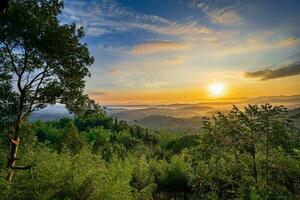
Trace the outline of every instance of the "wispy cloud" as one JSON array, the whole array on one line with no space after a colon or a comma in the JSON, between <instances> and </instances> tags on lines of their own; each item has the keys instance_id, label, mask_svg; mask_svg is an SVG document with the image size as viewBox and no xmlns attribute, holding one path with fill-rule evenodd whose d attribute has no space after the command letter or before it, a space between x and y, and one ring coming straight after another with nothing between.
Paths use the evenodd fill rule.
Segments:
<instances>
[{"instance_id":1,"label":"wispy cloud","mask_svg":"<svg viewBox=\"0 0 300 200\"><path fill-rule=\"evenodd\" d=\"M192 1L188 1L188 5L193 8L199 8L203 11L207 11L209 9L209 5L205 2L197 0L190 0Z\"/></svg>"},{"instance_id":2,"label":"wispy cloud","mask_svg":"<svg viewBox=\"0 0 300 200\"><path fill-rule=\"evenodd\" d=\"M297 45L300 43L300 40L295 38L285 38L277 40L271 40L271 41L266 38L262 37L253 36L246 39L243 43L233 44L221 44L218 48L222 51L216 52L217 57L218 56L239 55L249 53L259 52L268 50L275 49L285 48Z\"/></svg>"},{"instance_id":3,"label":"wispy cloud","mask_svg":"<svg viewBox=\"0 0 300 200\"><path fill-rule=\"evenodd\" d=\"M241 18L236 12L236 11L224 8L222 9L216 9L210 12L209 11L209 16L212 22L216 24L220 24L224 25L229 24L240 24L242 23L242 19Z\"/></svg>"},{"instance_id":4,"label":"wispy cloud","mask_svg":"<svg viewBox=\"0 0 300 200\"><path fill-rule=\"evenodd\" d=\"M155 53L160 52L180 51L188 50L190 47L188 44L175 42L173 41L149 41L151 42L144 43L134 46L132 50L131 49L131 53L136 55L147 54Z\"/></svg>"},{"instance_id":5,"label":"wispy cloud","mask_svg":"<svg viewBox=\"0 0 300 200\"><path fill-rule=\"evenodd\" d=\"M121 73L121 70L119 69L112 68L108 70L108 73L112 75L117 75Z\"/></svg>"},{"instance_id":6,"label":"wispy cloud","mask_svg":"<svg viewBox=\"0 0 300 200\"><path fill-rule=\"evenodd\" d=\"M91 36L98 36L109 33L120 32L128 31L134 29L142 29L163 34L179 35L180 34L206 34L211 33L212 30L194 21L185 23L180 23L173 21L168 20L159 16L140 13L132 10L128 8L120 6L116 1L112 0L101 0L98 2L90 3L74 1L69 2L65 5L65 9L63 11L63 20L72 20L85 27L87 34Z\"/></svg>"},{"instance_id":7,"label":"wispy cloud","mask_svg":"<svg viewBox=\"0 0 300 200\"><path fill-rule=\"evenodd\" d=\"M213 23L222 25L237 24L242 24L243 22L242 18L241 17L238 13L242 10L250 6L245 2L241 3L240 1L232 1L230 2L230 6L224 1L215 1L195 0L187 0L188 4L191 8L195 8L199 9L205 14L206 14Z\"/></svg>"},{"instance_id":8,"label":"wispy cloud","mask_svg":"<svg viewBox=\"0 0 300 200\"><path fill-rule=\"evenodd\" d=\"M182 35L184 34L189 35L193 35L206 34L204 35L209 34L213 32L212 30L204 26L199 25L197 22L180 23L168 21L167 23L157 24L137 23L126 23L127 27L144 29L155 32L163 34L176 35Z\"/></svg>"},{"instance_id":9,"label":"wispy cloud","mask_svg":"<svg viewBox=\"0 0 300 200\"><path fill-rule=\"evenodd\" d=\"M185 62L185 58L182 56L179 56L172 58L165 61L165 64L170 65L176 65L183 64Z\"/></svg>"},{"instance_id":10,"label":"wispy cloud","mask_svg":"<svg viewBox=\"0 0 300 200\"><path fill-rule=\"evenodd\" d=\"M245 77L250 78L258 78L263 81L265 81L271 79L280 78L284 77L297 75L300 74L300 62L295 62L297 63L290 64L286 66L279 67L275 69L266 69L260 70L253 72L247 72L245 73Z\"/></svg>"}]
</instances>

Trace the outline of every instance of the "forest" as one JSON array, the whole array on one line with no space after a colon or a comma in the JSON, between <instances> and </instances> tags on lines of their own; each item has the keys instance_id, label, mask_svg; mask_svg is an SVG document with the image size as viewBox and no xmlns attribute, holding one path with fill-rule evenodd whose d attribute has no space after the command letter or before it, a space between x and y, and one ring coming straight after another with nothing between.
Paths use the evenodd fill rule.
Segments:
<instances>
[{"instance_id":1,"label":"forest","mask_svg":"<svg viewBox=\"0 0 300 200\"><path fill-rule=\"evenodd\" d=\"M0 14L0 166L0 200L22 200L67 199L71 200L116 199L160 200L167 199L247 199L251 200L266 199L300 199L300 132L293 122L298 116L288 114L288 109L282 106L268 104L258 105L248 105L243 108L239 108L233 105L229 112L204 117L199 124L199 129L191 133L150 129L108 116L104 107L97 103L84 93L85 81L90 75L89 67L94 61L86 44L82 42L85 29L74 24L61 24L58 17L63 7L63 2L58 0L10 0L7 6ZM32 113L54 104L64 104L73 117L49 121L32 121L28 120Z\"/></svg>"},{"instance_id":2,"label":"forest","mask_svg":"<svg viewBox=\"0 0 300 200\"><path fill-rule=\"evenodd\" d=\"M292 125L291 120L286 115L286 108L267 105L259 106L253 105L240 112L235 106L228 115L219 114L211 118L204 119L202 132L191 135L152 131L135 125L129 125L124 121L106 117L104 112L78 116L73 119L61 119L56 121L28 123L23 125L21 130L22 142L20 147L18 165L30 166L30 169L17 171L10 185L4 178L6 174L6 159L8 144L4 134L1 134L1 172L0 187L1 199L295 199L299 198L300 174L299 146L300 142L299 131Z\"/></svg>"}]
</instances>

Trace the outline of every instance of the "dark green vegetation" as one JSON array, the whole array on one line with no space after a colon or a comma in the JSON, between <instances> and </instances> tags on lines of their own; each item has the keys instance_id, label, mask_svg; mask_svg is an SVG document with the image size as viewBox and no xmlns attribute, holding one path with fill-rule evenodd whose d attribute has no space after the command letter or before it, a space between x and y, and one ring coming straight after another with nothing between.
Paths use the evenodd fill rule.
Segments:
<instances>
[{"instance_id":1,"label":"dark green vegetation","mask_svg":"<svg viewBox=\"0 0 300 200\"><path fill-rule=\"evenodd\" d=\"M299 199L300 179L300 145L299 130L294 128L283 107L273 107L266 105L261 107L255 106L248 106L245 111L239 111L235 106L228 115L219 114L211 119L204 119L202 131L194 135L174 134L159 132L152 132L138 126L130 126L125 122L106 117L103 113L89 114L78 116L73 119L63 119L56 121L44 122L40 121L22 126L21 135L23 139L19 155L21 159L17 162L25 166L32 166L30 171L17 171L10 185L4 178L0 179L0 193L1 199L168 199L173 198L184 199ZM6 158L8 145L6 138L1 133L1 176L4 177L6 170Z\"/></svg>"},{"instance_id":2,"label":"dark green vegetation","mask_svg":"<svg viewBox=\"0 0 300 200\"><path fill-rule=\"evenodd\" d=\"M42 0L38 1L32 0L12 0L4 13L0 13L0 76L1 80L0 85L0 123L9 124L11 129L7 133L11 144L8 157L8 166L11 170L8 172L7 179L12 180L14 169L27 169L28 167L20 166L16 166L17 156L20 140L20 129L32 112L43 108L50 104L62 103L66 105L67 109L75 113L81 113L85 107L92 103L83 93L85 83L84 78L89 75L88 66L93 63L93 59L90 55L86 44L82 44L80 40L84 35L82 28L77 28L76 24L68 25L61 25L57 17L60 13L63 6L62 2L58 0Z\"/></svg>"},{"instance_id":3,"label":"dark green vegetation","mask_svg":"<svg viewBox=\"0 0 300 200\"><path fill-rule=\"evenodd\" d=\"M11 0L8 8L0 16L1 27L0 32L0 181L0 200L79 199L85 200L94 199L138 199L142 200L151 199L300 199L300 143L299 130L295 128L285 108L280 106L248 106L241 112L236 106L226 115L219 113L215 117L202 120L202 128L199 122L199 129L192 134L178 134L159 131L153 131L112 118L107 117L102 107L96 104L83 94L84 78L89 75L87 67L94 62L85 44L81 44L80 40L84 32L75 25L61 25L57 18L62 8L62 2L58 0ZM75 118L66 118L56 121L28 123L28 118L33 111L41 109L48 105L62 102Z\"/></svg>"}]
</instances>

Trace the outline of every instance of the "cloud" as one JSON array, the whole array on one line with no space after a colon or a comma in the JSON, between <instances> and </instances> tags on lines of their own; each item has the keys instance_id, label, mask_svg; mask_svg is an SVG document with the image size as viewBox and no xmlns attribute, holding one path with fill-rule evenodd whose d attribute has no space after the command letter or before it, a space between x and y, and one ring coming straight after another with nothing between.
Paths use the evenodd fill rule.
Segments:
<instances>
[{"instance_id":1,"label":"cloud","mask_svg":"<svg viewBox=\"0 0 300 200\"><path fill-rule=\"evenodd\" d=\"M300 74L300 62L296 62L296 63L291 64L274 69L268 69L260 70L253 72L247 72L245 73L245 77L250 78L260 78L261 81L265 81L271 79L280 78L284 77L297 75Z\"/></svg>"},{"instance_id":2,"label":"cloud","mask_svg":"<svg viewBox=\"0 0 300 200\"><path fill-rule=\"evenodd\" d=\"M100 36L105 34L119 32L123 32L128 31L134 29L142 29L158 33L165 34L175 35L186 34L191 34L195 35L200 34L207 34L213 32L208 28L201 25L195 21L183 23L180 23L173 21L168 20L159 16L140 13L125 7L123 7L113 0L100 0L100 1L91 3L72 1L66 3L62 14L62 18L64 22L75 22L84 26L86 33L90 36Z\"/></svg>"},{"instance_id":3,"label":"cloud","mask_svg":"<svg viewBox=\"0 0 300 200\"><path fill-rule=\"evenodd\" d=\"M299 39L297 39L292 37L288 37L290 38L286 38L278 42L277 45L279 47L284 47L291 46L295 45L299 43Z\"/></svg>"},{"instance_id":4,"label":"cloud","mask_svg":"<svg viewBox=\"0 0 300 200\"><path fill-rule=\"evenodd\" d=\"M121 70L113 68L111 69L110 70L109 68L108 73L112 75L116 75L120 73L121 71Z\"/></svg>"},{"instance_id":5,"label":"cloud","mask_svg":"<svg viewBox=\"0 0 300 200\"><path fill-rule=\"evenodd\" d=\"M212 30L204 26L199 25L197 22L191 22L183 24L181 23L173 22L169 21L169 22L161 24L157 24L137 23L126 23L127 27L144 29L147 30L163 34L176 35L190 35L209 34L213 32Z\"/></svg>"},{"instance_id":6,"label":"cloud","mask_svg":"<svg viewBox=\"0 0 300 200\"><path fill-rule=\"evenodd\" d=\"M209 9L209 5L207 3L203 2L199 2L195 0L191 0L193 1L188 2L188 5L193 8L198 8L205 12L206 11Z\"/></svg>"},{"instance_id":7,"label":"cloud","mask_svg":"<svg viewBox=\"0 0 300 200\"><path fill-rule=\"evenodd\" d=\"M212 22L216 24L226 25L239 24L237 25L244 24L244 22L239 13L244 13L244 12L249 10L252 6L252 2L250 1L241 1L237 0L231 1L221 1L201 0L185 0L188 2L188 6L192 8L200 9L202 13L206 14L211 21Z\"/></svg>"},{"instance_id":8,"label":"cloud","mask_svg":"<svg viewBox=\"0 0 300 200\"><path fill-rule=\"evenodd\" d=\"M214 10L209 13L208 14L212 22L216 24L220 24L224 25L229 24L241 24L242 20L241 19L234 10L229 10L224 8L222 9L218 9Z\"/></svg>"},{"instance_id":9,"label":"cloud","mask_svg":"<svg viewBox=\"0 0 300 200\"><path fill-rule=\"evenodd\" d=\"M300 40L296 38L285 38L277 40L270 40L266 37L257 36L253 36L253 37L248 38L242 43L233 44L235 43L221 44L219 44L219 49L222 50L214 54L217 56L240 55L250 53L252 53L275 49L286 48L300 44Z\"/></svg>"},{"instance_id":10,"label":"cloud","mask_svg":"<svg viewBox=\"0 0 300 200\"><path fill-rule=\"evenodd\" d=\"M131 49L131 53L135 55L150 54L160 52L178 51L182 51L187 50L190 48L188 44L173 42L175 41L150 41L152 42L148 42L134 46L132 50Z\"/></svg>"},{"instance_id":11,"label":"cloud","mask_svg":"<svg viewBox=\"0 0 300 200\"><path fill-rule=\"evenodd\" d=\"M171 59L165 61L166 64L175 65L183 64L185 62L185 58L182 56L177 56L179 57L175 57Z\"/></svg>"},{"instance_id":12,"label":"cloud","mask_svg":"<svg viewBox=\"0 0 300 200\"><path fill-rule=\"evenodd\" d=\"M112 32L104 28L100 27L90 27L86 29L86 34L90 36L96 36L103 35L109 33L110 33Z\"/></svg>"}]
</instances>

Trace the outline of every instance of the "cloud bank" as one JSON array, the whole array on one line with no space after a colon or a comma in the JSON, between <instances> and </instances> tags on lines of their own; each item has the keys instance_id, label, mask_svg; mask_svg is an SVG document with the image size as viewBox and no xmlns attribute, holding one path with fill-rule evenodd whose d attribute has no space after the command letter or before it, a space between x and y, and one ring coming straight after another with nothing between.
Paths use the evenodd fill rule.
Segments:
<instances>
[{"instance_id":1,"label":"cloud bank","mask_svg":"<svg viewBox=\"0 0 300 200\"><path fill-rule=\"evenodd\" d=\"M250 78L260 78L261 81L264 81L272 79L285 77L290 76L292 76L300 74L300 62L297 62L286 66L284 66L274 69L268 69L260 70L253 72L247 72L245 73L245 77Z\"/></svg>"}]
</instances>

